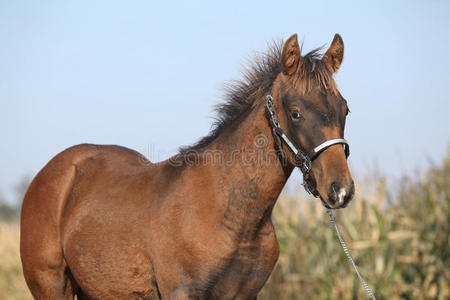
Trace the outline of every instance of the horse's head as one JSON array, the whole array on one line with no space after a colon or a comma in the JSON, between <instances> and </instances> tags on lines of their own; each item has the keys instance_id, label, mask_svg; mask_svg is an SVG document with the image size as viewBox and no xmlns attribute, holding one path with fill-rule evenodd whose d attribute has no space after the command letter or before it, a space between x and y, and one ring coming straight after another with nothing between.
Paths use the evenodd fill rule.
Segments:
<instances>
[{"instance_id":1,"label":"horse's head","mask_svg":"<svg viewBox=\"0 0 450 300\"><path fill-rule=\"evenodd\" d=\"M279 116L279 121L286 134L298 148L308 153L312 153L317 146L328 140L344 137L344 131L346 116L349 110L346 101L340 94L332 77L339 67L343 59L344 45L341 36L336 34L329 48L321 58L316 49L302 57L296 34L288 39L283 47L281 58L281 65L282 71L275 81L272 90L274 105ZM315 196L319 196L325 206L329 208L338 208L345 207L352 198L354 193L354 184L347 164L346 155L342 144L334 144L321 152L318 156L313 158L306 182L307 187ZM288 154L288 158L292 164L296 164L294 157ZM290 150L283 144L285 154Z\"/></svg>"}]
</instances>

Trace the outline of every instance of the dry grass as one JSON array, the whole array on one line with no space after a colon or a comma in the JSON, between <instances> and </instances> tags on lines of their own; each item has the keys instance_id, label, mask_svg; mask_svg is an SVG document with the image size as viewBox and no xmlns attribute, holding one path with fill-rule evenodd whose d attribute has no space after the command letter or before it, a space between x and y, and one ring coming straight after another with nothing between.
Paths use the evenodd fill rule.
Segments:
<instances>
[{"instance_id":1,"label":"dry grass","mask_svg":"<svg viewBox=\"0 0 450 300\"><path fill-rule=\"evenodd\" d=\"M22 270L19 253L19 226L15 223L11 223L11 224L0 222L0 300L10 300L33 299L28 291L23 275Z\"/></svg>"},{"instance_id":2,"label":"dry grass","mask_svg":"<svg viewBox=\"0 0 450 300\"><path fill-rule=\"evenodd\" d=\"M360 188L352 204L347 209L337 212L336 219L352 254L363 276L375 292L377 299L450 299L450 154L443 164L430 170L422 176L414 179L404 178L395 192L391 193L387 190L386 178L374 176L359 183ZM319 201L308 201L299 197L291 197L283 195L279 200L274 213L274 219L281 250L280 260L258 299L280 299L284 300L299 299L368 299L344 254L323 208ZM23 279L19 255L19 230L17 224L0 223L0 299L31 299Z\"/></svg>"}]
</instances>

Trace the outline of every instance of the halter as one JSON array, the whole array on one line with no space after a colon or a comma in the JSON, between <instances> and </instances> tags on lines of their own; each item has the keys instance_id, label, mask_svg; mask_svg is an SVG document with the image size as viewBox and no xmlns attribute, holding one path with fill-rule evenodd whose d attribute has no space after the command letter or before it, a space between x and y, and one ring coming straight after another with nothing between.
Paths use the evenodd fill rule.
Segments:
<instances>
[{"instance_id":1,"label":"halter","mask_svg":"<svg viewBox=\"0 0 450 300\"><path fill-rule=\"evenodd\" d=\"M336 138L327 140L317 146L311 151L307 151L295 146L293 142L288 137L280 125L275 109L272 96L270 94L266 96L266 109L269 115L272 132L282 157L284 160L285 155L281 145L281 140L284 141L293 153L296 166L299 167L303 174L305 188L309 193L316 194L311 190L311 186L309 180L309 175L311 168L311 163L325 150L335 144L343 144L346 159L350 154L348 142L343 138Z\"/></svg>"}]
</instances>

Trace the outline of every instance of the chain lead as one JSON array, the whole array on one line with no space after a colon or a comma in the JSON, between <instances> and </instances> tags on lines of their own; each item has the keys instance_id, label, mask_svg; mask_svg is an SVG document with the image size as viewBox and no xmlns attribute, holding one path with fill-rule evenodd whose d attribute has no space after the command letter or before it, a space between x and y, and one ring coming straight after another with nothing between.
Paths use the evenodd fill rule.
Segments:
<instances>
[{"instance_id":1,"label":"chain lead","mask_svg":"<svg viewBox=\"0 0 450 300\"><path fill-rule=\"evenodd\" d=\"M365 281L362 277L352 257L351 256L349 251L346 245L344 240L341 235L339 231L335 220L334 215L332 210L327 208L327 213L333 226L334 226L336 232L339 240L344 251L348 259L351 263L361 283L371 299L376 300L376 299L372 292Z\"/></svg>"}]
</instances>

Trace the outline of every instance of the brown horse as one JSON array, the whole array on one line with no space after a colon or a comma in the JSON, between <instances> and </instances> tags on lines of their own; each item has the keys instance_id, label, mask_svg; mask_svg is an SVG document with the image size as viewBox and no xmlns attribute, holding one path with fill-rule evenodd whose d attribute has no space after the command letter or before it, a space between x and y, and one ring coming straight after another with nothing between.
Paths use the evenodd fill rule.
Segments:
<instances>
[{"instance_id":1,"label":"brown horse","mask_svg":"<svg viewBox=\"0 0 450 300\"><path fill-rule=\"evenodd\" d=\"M52 159L34 178L24 198L21 219L21 254L25 279L34 297L42 299L95 299L255 299L273 269L279 254L279 247L271 220L272 209L295 165L301 167L309 190L320 198L325 206L333 208L345 207L353 196L354 186L347 164L343 136L348 108L332 77L343 60L343 41L337 34L323 57L315 50L302 57L296 35L291 36L283 45L271 47L267 54L261 56L246 73L245 80L228 88L226 102L218 108L219 118L212 132L193 146L185 148L169 160L154 164L148 162L137 152L120 146L78 145L65 150Z\"/></svg>"}]
</instances>

